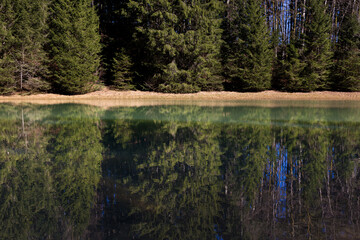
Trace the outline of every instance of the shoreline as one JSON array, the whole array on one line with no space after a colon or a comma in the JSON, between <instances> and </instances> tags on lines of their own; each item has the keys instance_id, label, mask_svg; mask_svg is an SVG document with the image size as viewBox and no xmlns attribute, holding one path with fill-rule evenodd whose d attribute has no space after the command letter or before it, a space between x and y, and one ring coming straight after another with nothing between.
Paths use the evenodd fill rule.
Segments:
<instances>
[{"instance_id":1,"label":"shoreline","mask_svg":"<svg viewBox=\"0 0 360 240\"><path fill-rule=\"evenodd\" d=\"M255 105L268 106L290 105L292 101L301 101L304 103L293 103L296 105L303 105L307 103L325 105L333 105L328 101L333 102L350 101L356 105L360 104L360 92L333 92L329 91L304 93L300 92L293 93L274 91L270 90L261 92L202 92L190 94L179 94L133 91L122 91L110 90L106 88L101 90L81 95L71 95L71 96L55 94L45 94L23 95L0 96L0 103L5 103L24 104L29 103L45 105L52 104L76 103L90 105L105 107L126 106L163 105L176 104L174 105L188 104L211 106Z\"/></svg>"}]
</instances>

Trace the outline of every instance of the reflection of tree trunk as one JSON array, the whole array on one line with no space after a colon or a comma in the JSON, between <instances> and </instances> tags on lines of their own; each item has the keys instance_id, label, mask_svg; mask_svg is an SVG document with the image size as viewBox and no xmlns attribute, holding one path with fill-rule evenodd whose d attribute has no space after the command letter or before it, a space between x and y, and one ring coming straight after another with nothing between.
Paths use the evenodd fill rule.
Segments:
<instances>
[{"instance_id":1,"label":"reflection of tree trunk","mask_svg":"<svg viewBox=\"0 0 360 240\"><path fill-rule=\"evenodd\" d=\"M353 214L352 199L352 194L351 187L349 183L349 180L346 180L347 197L348 207L350 214L350 222L353 223Z\"/></svg>"},{"instance_id":2,"label":"reflection of tree trunk","mask_svg":"<svg viewBox=\"0 0 360 240\"><path fill-rule=\"evenodd\" d=\"M275 195L276 193L276 175L277 177L276 171L277 173L276 160L272 166L272 173L273 171L272 177L273 175L272 184L271 194L272 196L272 222L271 220L272 229L273 233L275 231L276 221L276 215L277 203Z\"/></svg>"},{"instance_id":3,"label":"reflection of tree trunk","mask_svg":"<svg viewBox=\"0 0 360 240\"><path fill-rule=\"evenodd\" d=\"M27 137L25 130L24 117L24 112L22 108L22 137L24 138L25 142L25 148L27 149L28 144Z\"/></svg>"},{"instance_id":4,"label":"reflection of tree trunk","mask_svg":"<svg viewBox=\"0 0 360 240\"><path fill-rule=\"evenodd\" d=\"M331 197L330 194L331 196L330 181L330 172L332 172L332 162L333 160L331 156L329 157L330 161L330 169L328 169L327 174L327 194L329 209L331 215L334 215L332 209L331 201Z\"/></svg>"},{"instance_id":5,"label":"reflection of tree trunk","mask_svg":"<svg viewBox=\"0 0 360 240\"><path fill-rule=\"evenodd\" d=\"M301 202L301 166L302 158L301 160L302 154L301 143L300 145L300 151L298 163L298 198L299 210L299 214L301 214L302 207Z\"/></svg>"},{"instance_id":6,"label":"reflection of tree trunk","mask_svg":"<svg viewBox=\"0 0 360 240\"><path fill-rule=\"evenodd\" d=\"M288 210L290 215L291 221L291 235L293 239L295 236L295 224L293 210L294 210L294 206L293 199L294 199L293 184L294 179L293 172L293 160L292 155L288 152L289 163L290 169L290 205L290 209Z\"/></svg>"},{"instance_id":7,"label":"reflection of tree trunk","mask_svg":"<svg viewBox=\"0 0 360 240\"><path fill-rule=\"evenodd\" d=\"M321 208L322 212L321 210L322 218L324 218L324 216L325 212L323 204L322 192L321 185L319 188L319 192L320 204Z\"/></svg>"},{"instance_id":8,"label":"reflection of tree trunk","mask_svg":"<svg viewBox=\"0 0 360 240\"><path fill-rule=\"evenodd\" d=\"M275 220L276 222L275 213L276 209L275 192L276 188L275 187L276 180L275 167L277 159L275 159L275 160L271 165L271 170L270 168L271 173L270 175L270 179L269 179L271 184L269 184L269 190L271 191L272 203L272 222L273 229L275 226ZM276 152L276 138L274 138L273 141L273 147L275 150Z\"/></svg>"},{"instance_id":9,"label":"reflection of tree trunk","mask_svg":"<svg viewBox=\"0 0 360 240\"><path fill-rule=\"evenodd\" d=\"M292 168L293 170L293 164L292 157L291 155L287 158L289 158L289 162L290 170L289 169L290 175L290 200L292 206L293 204L292 205L293 201L293 173Z\"/></svg>"},{"instance_id":10,"label":"reflection of tree trunk","mask_svg":"<svg viewBox=\"0 0 360 240\"><path fill-rule=\"evenodd\" d=\"M225 177L224 182L224 194L227 195L228 193L228 168L225 169L224 179Z\"/></svg>"},{"instance_id":11,"label":"reflection of tree trunk","mask_svg":"<svg viewBox=\"0 0 360 240\"><path fill-rule=\"evenodd\" d=\"M309 209L307 209L307 230L308 238L311 239L312 239L311 230L311 216L309 212Z\"/></svg>"},{"instance_id":12,"label":"reflection of tree trunk","mask_svg":"<svg viewBox=\"0 0 360 240\"><path fill-rule=\"evenodd\" d=\"M260 194L259 203L262 204L263 191L265 190L263 188L264 184L264 180L262 176L261 179Z\"/></svg>"}]
</instances>

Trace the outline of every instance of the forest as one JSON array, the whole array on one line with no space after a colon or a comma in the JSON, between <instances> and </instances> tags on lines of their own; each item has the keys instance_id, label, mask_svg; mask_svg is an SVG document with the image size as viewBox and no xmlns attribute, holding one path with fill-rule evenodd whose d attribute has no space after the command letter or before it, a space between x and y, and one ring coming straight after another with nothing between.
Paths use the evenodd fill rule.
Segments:
<instances>
[{"instance_id":1,"label":"forest","mask_svg":"<svg viewBox=\"0 0 360 240\"><path fill-rule=\"evenodd\" d=\"M189 93L201 91L261 91L270 89L293 92L298 91L303 92L329 90L334 91L360 91L360 0L0 0L0 95L7 95L19 92L23 93L46 92L65 94L81 94L99 89L103 85L120 90L137 90L176 93Z\"/></svg>"}]
</instances>

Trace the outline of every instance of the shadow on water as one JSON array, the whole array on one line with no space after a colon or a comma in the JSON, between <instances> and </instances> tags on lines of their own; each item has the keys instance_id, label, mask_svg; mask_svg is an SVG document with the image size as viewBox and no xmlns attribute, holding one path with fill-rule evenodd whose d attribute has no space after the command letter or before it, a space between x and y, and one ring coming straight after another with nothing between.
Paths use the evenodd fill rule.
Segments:
<instances>
[{"instance_id":1,"label":"shadow on water","mask_svg":"<svg viewBox=\"0 0 360 240\"><path fill-rule=\"evenodd\" d=\"M331 107L283 106L272 107L252 106L217 106L207 107L187 105L124 107L104 109L83 105L68 104L58 105L21 105L1 104L0 112L0 239L356 239L360 234L360 108L335 105Z\"/></svg>"}]
</instances>

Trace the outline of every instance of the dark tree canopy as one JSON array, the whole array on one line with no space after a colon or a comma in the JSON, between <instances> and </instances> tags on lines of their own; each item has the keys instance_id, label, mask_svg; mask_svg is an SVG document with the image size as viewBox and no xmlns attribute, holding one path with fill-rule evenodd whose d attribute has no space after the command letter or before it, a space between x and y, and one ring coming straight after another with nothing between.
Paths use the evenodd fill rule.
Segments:
<instances>
[{"instance_id":1,"label":"dark tree canopy","mask_svg":"<svg viewBox=\"0 0 360 240\"><path fill-rule=\"evenodd\" d=\"M218 90L222 88L220 73L221 68L219 55L221 39L220 16L222 9L222 3L216 0L198 1L176 1L172 0L164 1L129 1L127 9L129 13L135 20L136 29L134 36L134 41L141 50L141 58L137 58L139 68L144 69L141 73L141 84L145 89L166 92L195 92L201 90Z\"/></svg>"},{"instance_id":2,"label":"dark tree canopy","mask_svg":"<svg viewBox=\"0 0 360 240\"><path fill-rule=\"evenodd\" d=\"M96 73L99 67L100 37L98 30L99 24L95 9L91 0L54 0L51 5L51 13L49 19L49 29L50 27L48 50L49 58L50 80L57 92L68 94L83 93L88 91L97 78Z\"/></svg>"},{"instance_id":3,"label":"dark tree canopy","mask_svg":"<svg viewBox=\"0 0 360 240\"><path fill-rule=\"evenodd\" d=\"M347 91L360 91L360 24L357 15L351 12L345 14L339 34L339 39L336 45L335 56L334 58L335 60L332 73L332 77L334 86L334 89L338 90Z\"/></svg>"},{"instance_id":4,"label":"dark tree canopy","mask_svg":"<svg viewBox=\"0 0 360 240\"><path fill-rule=\"evenodd\" d=\"M330 41L330 32L331 28L329 15L326 11L327 6L325 5L323 1L317 0L310 0L307 5L308 13L308 17L305 23L304 49L303 58L305 65L303 72L300 75L303 79L300 90L309 91L325 89L328 84L330 64L330 60L332 56Z\"/></svg>"},{"instance_id":5,"label":"dark tree canopy","mask_svg":"<svg viewBox=\"0 0 360 240\"><path fill-rule=\"evenodd\" d=\"M270 35L261 1L257 0L236 0L234 9L228 9L229 18L228 19L229 25L227 25L235 30L229 29L230 35L230 41L226 43L227 45L224 50L227 51L226 56L225 70L233 89L243 91L258 91L270 89L271 83L273 52L271 49Z\"/></svg>"},{"instance_id":6,"label":"dark tree canopy","mask_svg":"<svg viewBox=\"0 0 360 240\"><path fill-rule=\"evenodd\" d=\"M239 91L260 91L272 89L286 91L318 91L324 90L347 91L360 91L359 72L360 56L359 49L360 1L336 0L229 0L225 1L219 0L78 0L0 0L0 94L11 94L15 92L53 92L65 94L80 94L92 91L104 85L120 90L140 90L179 93L226 90Z\"/></svg>"},{"instance_id":7,"label":"dark tree canopy","mask_svg":"<svg viewBox=\"0 0 360 240\"><path fill-rule=\"evenodd\" d=\"M0 94L7 94L12 92L15 88L15 81L14 76L15 72L14 61L11 55L13 38L12 29L11 23L14 21L14 14L13 9L11 4L11 0L5 1L1 1L0 16L0 39L1 43L0 54Z\"/></svg>"}]
</instances>

